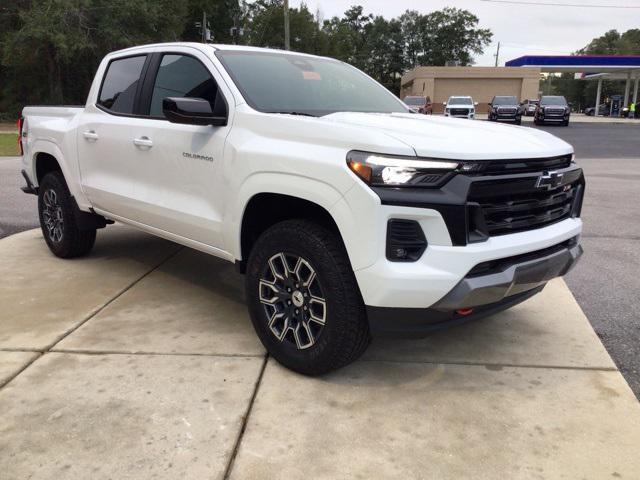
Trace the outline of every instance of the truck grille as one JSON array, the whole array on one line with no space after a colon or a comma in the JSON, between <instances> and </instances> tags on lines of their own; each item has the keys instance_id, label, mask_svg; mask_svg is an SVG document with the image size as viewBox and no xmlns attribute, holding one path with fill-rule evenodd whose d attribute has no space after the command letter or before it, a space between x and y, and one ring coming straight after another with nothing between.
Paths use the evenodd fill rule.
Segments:
<instances>
[{"instance_id":1,"label":"truck grille","mask_svg":"<svg viewBox=\"0 0 640 480\"><path fill-rule=\"evenodd\" d=\"M498 108L498 114L501 115L515 115L517 111L517 109L515 108Z\"/></svg>"},{"instance_id":2,"label":"truck grille","mask_svg":"<svg viewBox=\"0 0 640 480\"><path fill-rule=\"evenodd\" d=\"M501 193L509 188L502 189L494 181L492 189L480 182L476 185L483 187L472 189L468 200L478 203L481 210L484 222L483 230L487 235L492 236L519 232L543 227L570 217L572 212L574 202L581 188L579 183L567 184L551 191L534 188L530 190L510 193Z\"/></svg>"},{"instance_id":3,"label":"truck grille","mask_svg":"<svg viewBox=\"0 0 640 480\"><path fill-rule=\"evenodd\" d=\"M472 175L499 175L521 173L543 172L544 171L564 169L571 166L572 154L552 157L524 159L502 160L496 160L470 161L465 163L474 165L474 168L470 170Z\"/></svg>"},{"instance_id":4,"label":"truck grille","mask_svg":"<svg viewBox=\"0 0 640 480\"><path fill-rule=\"evenodd\" d=\"M545 115L554 116L563 116L565 112L565 108L546 108L544 111Z\"/></svg>"},{"instance_id":5,"label":"truck grille","mask_svg":"<svg viewBox=\"0 0 640 480\"><path fill-rule=\"evenodd\" d=\"M469 111L469 109L467 108L451 108L450 110L450 114L453 115L468 115Z\"/></svg>"}]
</instances>

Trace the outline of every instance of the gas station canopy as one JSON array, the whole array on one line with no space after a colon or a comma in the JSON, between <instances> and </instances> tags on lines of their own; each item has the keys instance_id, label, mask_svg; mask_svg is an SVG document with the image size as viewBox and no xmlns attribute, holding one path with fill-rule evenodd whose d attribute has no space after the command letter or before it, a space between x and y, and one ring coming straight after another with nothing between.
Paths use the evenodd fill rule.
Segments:
<instances>
[{"instance_id":1,"label":"gas station canopy","mask_svg":"<svg viewBox=\"0 0 640 480\"><path fill-rule=\"evenodd\" d=\"M624 100L624 105L628 104L632 77L635 78L635 83L633 97L633 102L637 104L638 90L640 78L640 55L567 55L559 56L538 55L524 56L505 62L506 67L538 67L542 72L555 73L567 72L572 73L582 73L582 80L597 80L598 84L595 107L597 116L600 103L602 79L615 79L626 80Z\"/></svg>"}]
</instances>

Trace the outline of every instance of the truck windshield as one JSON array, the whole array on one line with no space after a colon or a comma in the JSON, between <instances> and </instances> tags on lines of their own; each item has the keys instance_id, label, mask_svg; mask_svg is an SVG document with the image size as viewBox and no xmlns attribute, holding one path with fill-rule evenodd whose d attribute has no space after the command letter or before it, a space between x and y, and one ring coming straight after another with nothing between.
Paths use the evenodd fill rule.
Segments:
<instances>
[{"instance_id":1,"label":"truck windshield","mask_svg":"<svg viewBox=\"0 0 640 480\"><path fill-rule=\"evenodd\" d=\"M258 111L273 113L286 113L319 116L337 112L408 112L407 107L385 88L356 69L340 61L324 58L267 52L216 50L216 54L249 104Z\"/></svg>"},{"instance_id":2,"label":"truck windshield","mask_svg":"<svg viewBox=\"0 0 640 480\"><path fill-rule=\"evenodd\" d=\"M408 105L417 106L425 105L427 103L425 97L419 97L421 96L416 97L414 96L412 97L405 97L403 101Z\"/></svg>"},{"instance_id":3,"label":"truck windshield","mask_svg":"<svg viewBox=\"0 0 640 480\"><path fill-rule=\"evenodd\" d=\"M473 100L469 97L450 97L448 102L449 104L460 105L471 105Z\"/></svg>"},{"instance_id":4,"label":"truck windshield","mask_svg":"<svg viewBox=\"0 0 640 480\"><path fill-rule=\"evenodd\" d=\"M559 105L566 106L567 104L566 99L562 96L543 96L540 101L540 105Z\"/></svg>"},{"instance_id":5,"label":"truck windshield","mask_svg":"<svg viewBox=\"0 0 640 480\"><path fill-rule=\"evenodd\" d=\"M495 97L493 100L492 104L495 105L517 105L518 103L516 97L512 96L501 96L499 97Z\"/></svg>"}]
</instances>

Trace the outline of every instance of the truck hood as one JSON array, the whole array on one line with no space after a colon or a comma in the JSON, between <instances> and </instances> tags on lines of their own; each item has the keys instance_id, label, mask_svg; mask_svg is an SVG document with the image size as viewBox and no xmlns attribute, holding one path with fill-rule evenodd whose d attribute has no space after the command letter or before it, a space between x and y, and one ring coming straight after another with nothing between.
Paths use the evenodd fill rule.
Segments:
<instances>
[{"instance_id":1,"label":"truck hood","mask_svg":"<svg viewBox=\"0 0 640 480\"><path fill-rule=\"evenodd\" d=\"M425 157L458 159L459 160L507 159L547 157L573 153L573 148L568 143L546 132L532 128L498 124L482 121L399 113L384 114L372 113L340 112L321 117L321 120L378 130L383 134L400 141L411 147L418 156Z\"/></svg>"}]
</instances>

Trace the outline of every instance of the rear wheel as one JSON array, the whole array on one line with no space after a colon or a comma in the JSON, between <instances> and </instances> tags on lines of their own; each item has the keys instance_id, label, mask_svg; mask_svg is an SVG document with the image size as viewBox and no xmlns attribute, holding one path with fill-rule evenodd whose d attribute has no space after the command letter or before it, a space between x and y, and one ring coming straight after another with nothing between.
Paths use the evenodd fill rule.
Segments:
<instances>
[{"instance_id":1,"label":"rear wheel","mask_svg":"<svg viewBox=\"0 0 640 480\"><path fill-rule=\"evenodd\" d=\"M92 249L96 236L96 230L79 230L76 220L74 207L71 196L63 176L60 172L55 171L46 174L40 183L38 191L38 206L41 229L46 242L50 250L57 256L63 258L70 258L84 255Z\"/></svg>"},{"instance_id":2,"label":"rear wheel","mask_svg":"<svg viewBox=\"0 0 640 480\"><path fill-rule=\"evenodd\" d=\"M252 249L247 265L246 288L250 315L257 334L270 355L290 369L308 375L320 375L349 364L360 356L369 344L370 336L363 302L345 250L338 236L330 230L308 220L288 220L275 225L262 234Z\"/></svg>"}]
</instances>

